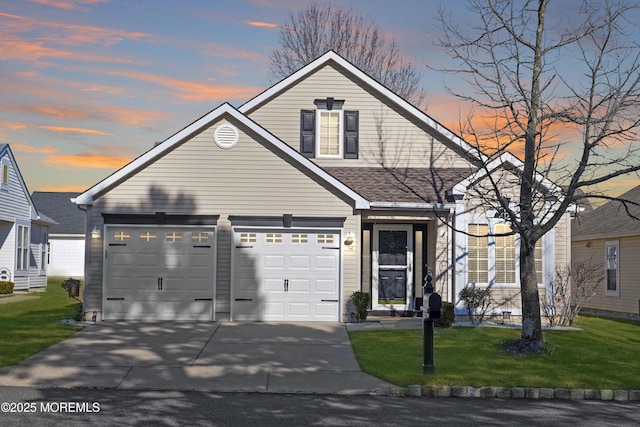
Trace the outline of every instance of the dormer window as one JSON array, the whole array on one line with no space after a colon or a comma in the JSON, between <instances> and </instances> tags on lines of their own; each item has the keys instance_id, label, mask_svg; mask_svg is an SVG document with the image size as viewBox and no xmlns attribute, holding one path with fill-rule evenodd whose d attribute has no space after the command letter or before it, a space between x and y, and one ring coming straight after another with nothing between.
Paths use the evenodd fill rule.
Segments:
<instances>
[{"instance_id":1,"label":"dormer window","mask_svg":"<svg viewBox=\"0 0 640 427\"><path fill-rule=\"evenodd\" d=\"M301 110L300 131L300 152L308 158L335 158L358 159L358 111L348 111L342 109L345 100L337 100L330 97L325 99L318 99L314 100L317 110Z\"/></svg>"}]
</instances>

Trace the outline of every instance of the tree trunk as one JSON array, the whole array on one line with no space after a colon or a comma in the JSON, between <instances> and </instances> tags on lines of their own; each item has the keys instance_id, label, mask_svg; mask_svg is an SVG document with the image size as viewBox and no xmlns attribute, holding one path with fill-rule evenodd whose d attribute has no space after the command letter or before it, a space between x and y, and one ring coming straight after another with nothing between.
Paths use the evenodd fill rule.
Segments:
<instances>
[{"instance_id":1,"label":"tree trunk","mask_svg":"<svg viewBox=\"0 0 640 427\"><path fill-rule=\"evenodd\" d=\"M520 269L521 291L522 313L522 325L521 340L534 349L540 349L543 343L540 310L540 306L535 265L534 246L536 245L528 245L522 242L520 249Z\"/></svg>"}]
</instances>

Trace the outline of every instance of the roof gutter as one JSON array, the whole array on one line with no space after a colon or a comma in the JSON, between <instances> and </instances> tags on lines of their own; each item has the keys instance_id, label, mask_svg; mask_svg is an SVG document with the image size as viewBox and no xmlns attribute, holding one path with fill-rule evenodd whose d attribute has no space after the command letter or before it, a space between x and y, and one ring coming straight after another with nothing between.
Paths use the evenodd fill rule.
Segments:
<instances>
[{"instance_id":1,"label":"roof gutter","mask_svg":"<svg viewBox=\"0 0 640 427\"><path fill-rule=\"evenodd\" d=\"M455 204L445 204L439 203L435 204L431 203L424 203L402 202L370 202L370 209L381 209L396 210L400 209L405 210L449 210L455 208Z\"/></svg>"}]
</instances>

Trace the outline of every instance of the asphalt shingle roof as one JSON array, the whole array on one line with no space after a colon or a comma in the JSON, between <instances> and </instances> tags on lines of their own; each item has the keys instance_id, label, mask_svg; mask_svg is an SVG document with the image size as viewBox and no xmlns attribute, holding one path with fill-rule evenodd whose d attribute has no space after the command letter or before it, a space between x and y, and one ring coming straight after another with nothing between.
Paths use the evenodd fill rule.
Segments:
<instances>
[{"instance_id":1,"label":"asphalt shingle roof","mask_svg":"<svg viewBox=\"0 0 640 427\"><path fill-rule=\"evenodd\" d=\"M398 168L364 167L345 168L325 167L326 171L352 189L371 202L435 203L446 203L445 191L452 189L454 185L468 177L473 171L469 169L443 168L439 169L425 168Z\"/></svg>"},{"instance_id":2,"label":"asphalt shingle roof","mask_svg":"<svg viewBox=\"0 0 640 427\"><path fill-rule=\"evenodd\" d=\"M35 191L31 197L36 207L37 211L55 220L59 225L50 228L50 234L85 234L85 213L78 208L70 199L76 197L79 193L69 192L43 192Z\"/></svg>"},{"instance_id":3,"label":"asphalt shingle roof","mask_svg":"<svg viewBox=\"0 0 640 427\"><path fill-rule=\"evenodd\" d=\"M572 226L572 239L577 240L629 236L640 235L640 220L631 217L627 212L622 202L618 201L610 201L600 207L589 212L578 215L573 221ZM633 202L640 203L640 186L638 186L619 196L619 198ZM635 217L640 218L640 206L628 205L629 213Z\"/></svg>"}]
</instances>

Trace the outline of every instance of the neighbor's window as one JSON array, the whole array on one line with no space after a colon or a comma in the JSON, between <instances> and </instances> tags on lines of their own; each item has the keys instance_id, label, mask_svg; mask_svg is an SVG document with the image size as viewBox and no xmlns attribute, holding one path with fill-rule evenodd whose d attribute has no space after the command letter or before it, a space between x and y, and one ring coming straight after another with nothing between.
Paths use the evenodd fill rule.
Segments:
<instances>
[{"instance_id":1,"label":"neighbor's window","mask_svg":"<svg viewBox=\"0 0 640 427\"><path fill-rule=\"evenodd\" d=\"M46 271L46 266L48 263L46 262L47 258L48 246L48 235L47 230L42 230L40 248L40 268L42 272Z\"/></svg>"},{"instance_id":2,"label":"neighbor's window","mask_svg":"<svg viewBox=\"0 0 640 427\"><path fill-rule=\"evenodd\" d=\"M1 188L4 190L8 188L9 178L9 167L8 162L4 159L2 159L1 168Z\"/></svg>"},{"instance_id":3,"label":"neighbor's window","mask_svg":"<svg viewBox=\"0 0 640 427\"><path fill-rule=\"evenodd\" d=\"M609 241L605 243L605 258L606 274L605 295L610 296L619 296L619 241Z\"/></svg>"},{"instance_id":4,"label":"neighbor's window","mask_svg":"<svg viewBox=\"0 0 640 427\"><path fill-rule=\"evenodd\" d=\"M516 240L515 235L508 235L506 236L496 236L495 258L496 278L497 283L516 283ZM495 229L495 235L512 232L510 224L496 224Z\"/></svg>"},{"instance_id":5,"label":"neighbor's window","mask_svg":"<svg viewBox=\"0 0 640 427\"><path fill-rule=\"evenodd\" d=\"M334 111L318 110L318 119L317 134L318 157L335 157L337 158L342 156L342 123L341 125L342 110Z\"/></svg>"},{"instance_id":6,"label":"neighbor's window","mask_svg":"<svg viewBox=\"0 0 640 427\"><path fill-rule=\"evenodd\" d=\"M17 270L27 270L29 265L29 227L19 225L17 228Z\"/></svg>"},{"instance_id":7,"label":"neighbor's window","mask_svg":"<svg viewBox=\"0 0 640 427\"><path fill-rule=\"evenodd\" d=\"M468 282L473 283L488 283L488 236L488 225L480 224L470 224L468 227Z\"/></svg>"}]
</instances>

